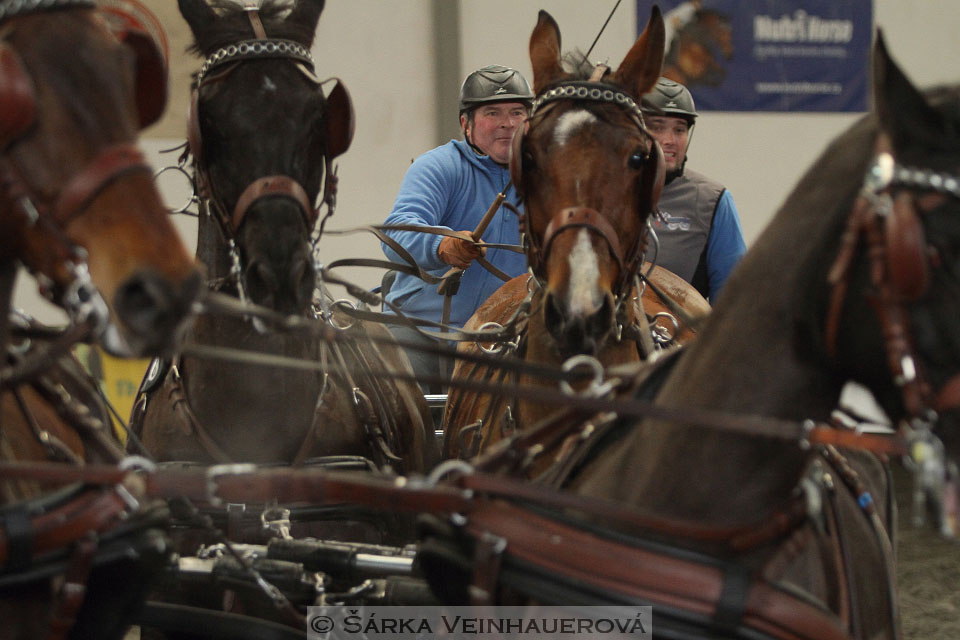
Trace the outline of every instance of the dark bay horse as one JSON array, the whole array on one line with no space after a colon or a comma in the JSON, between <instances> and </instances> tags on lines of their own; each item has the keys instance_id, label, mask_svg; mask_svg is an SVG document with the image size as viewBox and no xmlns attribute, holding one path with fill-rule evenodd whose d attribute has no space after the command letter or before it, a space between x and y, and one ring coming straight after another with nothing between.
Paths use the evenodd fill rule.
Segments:
<instances>
[{"instance_id":1,"label":"dark bay horse","mask_svg":"<svg viewBox=\"0 0 960 640\"><path fill-rule=\"evenodd\" d=\"M561 68L559 31L551 16L543 12L530 42L536 98L527 134L515 138L511 172L524 200L525 250L533 277L521 276L503 285L468 321L466 329L479 329L491 321L503 325L525 304L516 352L524 362L559 367L572 356L591 356L603 368L637 361L653 352L647 316L659 318L668 313L670 302L691 318L708 313L708 303L688 283L657 267L643 285L642 312L638 306L634 277L649 266L641 263L646 244L646 223L654 209L663 180L663 163L659 147L647 133L636 102L658 78L663 53L663 23L659 11L654 11L645 30L616 71L601 66L574 73ZM484 450L514 430L522 430L556 409L524 400L460 390L453 384L444 418L445 455L464 457ZM509 383L551 384L535 377L461 359L454 368L453 379L497 379ZM692 334L686 326L663 327L682 343ZM475 344L465 343L460 350L478 350ZM643 346L644 332L651 346Z\"/></svg>"},{"instance_id":2,"label":"dark bay horse","mask_svg":"<svg viewBox=\"0 0 960 640\"><path fill-rule=\"evenodd\" d=\"M206 58L195 84L189 127L189 149L193 156L197 191L206 208L199 221L198 258L207 266L211 287L285 315L313 319L317 273L313 252L321 224L318 198L332 206L336 181L331 162L350 145L354 117L347 92L337 81L325 96L309 52L324 0L267 1L255 12L233 3L180 0L179 8L195 36L194 50ZM429 465L434 445L428 408L416 383L381 378L383 371L409 371L409 363L399 349L368 340L368 335L387 336L385 329L359 323L343 330L354 346L324 342L314 335L294 334L241 316L208 315L198 318L186 340L194 344L241 348L268 356L265 363L233 363L187 354L179 357L159 385L147 382L132 421L142 425L143 445L160 460L299 464L318 456L361 457L402 472L422 471ZM272 363L269 356L285 356L322 364L322 370L295 369ZM328 298L319 299L326 320L341 328L346 322L332 318Z\"/></svg>"},{"instance_id":3,"label":"dark bay horse","mask_svg":"<svg viewBox=\"0 0 960 640\"><path fill-rule=\"evenodd\" d=\"M92 0L0 3L0 346L0 460L23 462L54 461L75 464L119 461L123 453L93 382L67 350L79 340L95 339L115 354L140 356L172 349L201 286L200 273L172 224L152 179L152 171L135 144L140 129L157 119L165 106L166 75L164 58L149 36L132 28L112 31ZM122 638L146 581L168 554L154 509L118 489L91 491L78 486L58 489L26 482L0 482L0 624L4 638L73 637ZM38 327L20 314L10 314L12 286L21 265L34 273L46 296L66 310L71 325L64 331Z\"/></svg>"}]
</instances>

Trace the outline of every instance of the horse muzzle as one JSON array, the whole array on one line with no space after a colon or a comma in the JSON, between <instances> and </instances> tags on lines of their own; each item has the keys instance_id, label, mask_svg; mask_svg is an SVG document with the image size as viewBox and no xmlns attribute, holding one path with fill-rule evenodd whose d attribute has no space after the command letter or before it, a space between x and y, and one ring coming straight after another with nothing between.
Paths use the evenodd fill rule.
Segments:
<instances>
[{"instance_id":1,"label":"horse muzzle","mask_svg":"<svg viewBox=\"0 0 960 640\"><path fill-rule=\"evenodd\" d=\"M580 354L596 356L599 352L614 328L615 320L613 296L609 293L604 294L599 298L599 303L587 312L581 307L574 311L563 297L549 290L545 296L543 312L545 326L555 341L559 354L565 358Z\"/></svg>"},{"instance_id":2,"label":"horse muzzle","mask_svg":"<svg viewBox=\"0 0 960 640\"><path fill-rule=\"evenodd\" d=\"M191 315L192 307L202 289L202 280L199 270L193 269L180 282L173 282L151 269L141 269L122 282L116 290L113 299L113 309L114 323L108 326L102 338L104 348L114 354L138 357L163 354L174 347Z\"/></svg>"}]
</instances>

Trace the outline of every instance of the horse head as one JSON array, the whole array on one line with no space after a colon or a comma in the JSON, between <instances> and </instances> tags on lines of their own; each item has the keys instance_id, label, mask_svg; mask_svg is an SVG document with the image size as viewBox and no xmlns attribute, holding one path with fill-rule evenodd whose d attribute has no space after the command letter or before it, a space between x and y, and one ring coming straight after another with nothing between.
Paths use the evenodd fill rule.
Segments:
<instances>
[{"instance_id":1,"label":"horse head","mask_svg":"<svg viewBox=\"0 0 960 640\"><path fill-rule=\"evenodd\" d=\"M529 42L536 98L526 132L517 131L510 167L514 183L523 196L525 211L523 221L528 261L535 275L544 285L544 322L563 356L581 353L595 354L615 327L646 247L646 223L656 204L663 181L663 154L645 129L638 102L659 78L663 55L664 26L659 9L654 7L647 27L615 71L601 65L579 73L565 70L560 59L560 31L554 19L543 10Z\"/></svg>"},{"instance_id":2,"label":"horse head","mask_svg":"<svg viewBox=\"0 0 960 640\"><path fill-rule=\"evenodd\" d=\"M3 102L0 130L2 187L0 191L1 261L17 260L33 271L47 296L62 305L73 318L92 322L102 334L105 347L128 356L159 352L170 347L199 289L200 275L171 222L151 177L151 169L134 144L140 128L159 118L165 104L166 72L162 54L144 33L112 31L95 11L93 1L58 2L56 11L35 11L38 3L18 3L4 8L0 58L0 98Z\"/></svg>"},{"instance_id":3,"label":"horse head","mask_svg":"<svg viewBox=\"0 0 960 640\"><path fill-rule=\"evenodd\" d=\"M869 385L891 416L911 415L929 418L931 410L952 412L960 408L960 329L955 321L960 309L960 195L960 96L956 87L919 92L888 54L882 35L878 34L874 55L874 100L878 130L864 187L853 206L846 238L860 238L859 245L849 239L831 268L834 284L827 319L827 348L846 369L846 373ZM859 305L841 293L844 285L849 291L867 292Z\"/></svg>"},{"instance_id":4,"label":"horse head","mask_svg":"<svg viewBox=\"0 0 960 640\"><path fill-rule=\"evenodd\" d=\"M285 313L304 313L309 308L316 279L312 234L318 223L317 198L326 180L324 199L332 206L335 182L330 170L332 159L348 148L352 135L352 110L347 92L338 82L325 97L321 83L314 75L310 50L324 0L300 0L292 8L279 1L267 1L256 12L231 3L214 3L216 10L204 0L178 0L180 9L195 37L194 49L206 58L194 86L189 126L190 150L194 157L200 196L208 201L219 227L217 242L231 245L231 261L225 268L239 270L235 283L242 297Z\"/></svg>"}]
</instances>

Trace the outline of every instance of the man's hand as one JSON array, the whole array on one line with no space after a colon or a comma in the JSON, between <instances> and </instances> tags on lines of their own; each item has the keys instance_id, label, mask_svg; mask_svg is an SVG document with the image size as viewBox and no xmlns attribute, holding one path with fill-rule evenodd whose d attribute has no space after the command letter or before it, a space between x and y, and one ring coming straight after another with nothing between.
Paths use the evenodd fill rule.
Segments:
<instances>
[{"instance_id":1,"label":"man's hand","mask_svg":"<svg viewBox=\"0 0 960 640\"><path fill-rule=\"evenodd\" d=\"M471 262L475 259L485 255L485 248L477 247L473 239L472 231L456 231L457 237L444 236L438 248L438 254L441 260L454 267L464 269L468 268Z\"/></svg>"}]
</instances>

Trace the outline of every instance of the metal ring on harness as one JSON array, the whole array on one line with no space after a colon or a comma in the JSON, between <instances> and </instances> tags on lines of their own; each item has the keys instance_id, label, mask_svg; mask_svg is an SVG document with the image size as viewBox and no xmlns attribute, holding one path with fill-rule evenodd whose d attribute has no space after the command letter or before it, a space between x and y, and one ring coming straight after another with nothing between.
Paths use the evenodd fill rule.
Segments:
<instances>
[{"instance_id":1,"label":"metal ring on harness","mask_svg":"<svg viewBox=\"0 0 960 640\"><path fill-rule=\"evenodd\" d=\"M491 355L497 355L503 351L507 343L500 341L493 342L491 347L487 347L478 338L475 342L480 350ZM483 331L490 329L502 330L503 326L497 322L491 321L485 323L479 327L479 331Z\"/></svg>"},{"instance_id":2,"label":"metal ring on harness","mask_svg":"<svg viewBox=\"0 0 960 640\"><path fill-rule=\"evenodd\" d=\"M561 380L558 385L563 393L570 396L583 395L588 396L597 395L602 389L601 385L604 375L604 369L601 363L595 357L584 354L579 354L569 358L563 363L562 368L563 372L568 373L579 367L587 367L593 372L593 378L585 389L580 392L575 391L567 380Z\"/></svg>"},{"instance_id":3,"label":"metal ring on harness","mask_svg":"<svg viewBox=\"0 0 960 640\"><path fill-rule=\"evenodd\" d=\"M658 312L653 317L651 323L651 327L655 341L656 340L662 345L666 345L674 341L680 330L679 322L676 317L669 313L665 312ZM672 334L667 327L656 323L659 318L667 318L673 326Z\"/></svg>"},{"instance_id":4,"label":"metal ring on harness","mask_svg":"<svg viewBox=\"0 0 960 640\"><path fill-rule=\"evenodd\" d=\"M290 539L290 520L291 510L287 508L276 506L265 508L260 516L261 524L263 530L268 531L284 539Z\"/></svg>"},{"instance_id":5,"label":"metal ring on harness","mask_svg":"<svg viewBox=\"0 0 960 640\"><path fill-rule=\"evenodd\" d=\"M348 316L348 323L341 325L336 322L336 316L331 312L329 320L330 325L336 329L342 331L350 330L355 324L355 320L354 320ZM356 306L348 299L337 299L332 304L332 308L341 307L348 308L352 310L356 310Z\"/></svg>"},{"instance_id":6,"label":"metal ring on harness","mask_svg":"<svg viewBox=\"0 0 960 640\"><path fill-rule=\"evenodd\" d=\"M164 174L171 171L175 171L184 176L187 180L190 187L189 191L190 193L185 203L180 208L168 208L168 212L172 214L183 214L188 213L189 208L194 204L200 202L196 194L196 190L193 177L187 171L183 166L174 166L170 165L162 168L154 172L153 179L159 188L159 178Z\"/></svg>"}]
</instances>

